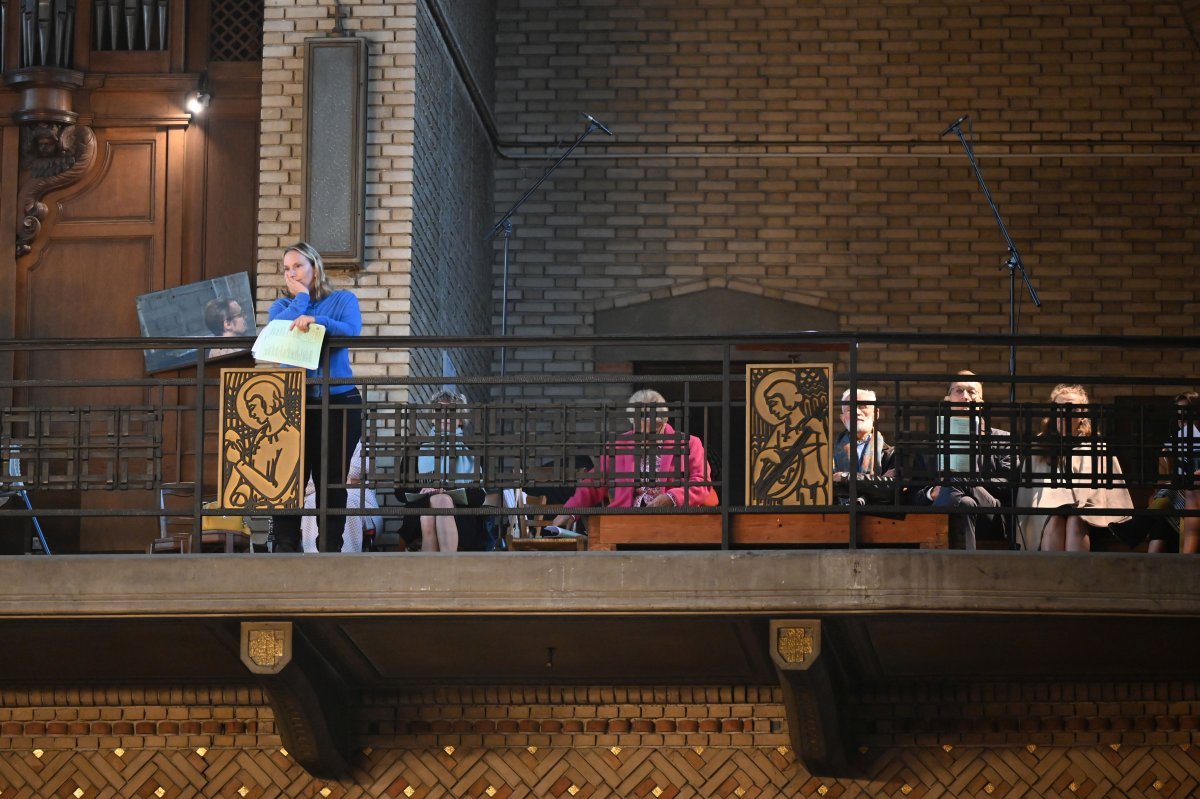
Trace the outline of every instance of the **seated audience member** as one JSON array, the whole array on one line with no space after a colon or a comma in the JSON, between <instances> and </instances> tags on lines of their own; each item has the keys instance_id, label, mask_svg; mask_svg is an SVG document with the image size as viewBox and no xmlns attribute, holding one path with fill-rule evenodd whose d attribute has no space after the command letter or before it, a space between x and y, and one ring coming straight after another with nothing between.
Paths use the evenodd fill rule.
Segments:
<instances>
[{"instance_id":1,"label":"seated audience member","mask_svg":"<svg viewBox=\"0 0 1200 799\"><path fill-rule=\"evenodd\" d=\"M1063 409L1044 419L1034 443L1029 472L1038 484L1019 488L1017 506L1044 509L1045 513L1020 517L1021 527L1027 549L1049 551L1090 551L1092 533L1129 520L1130 516L1084 515L1062 512L1071 509L1109 509L1132 508L1132 501L1128 491L1118 478L1115 485L1105 486L1121 476L1120 463L1103 443L1094 437L1091 420L1082 412L1071 412L1069 407L1088 405L1088 395L1081 385L1060 384L1051 391L1050 403Z\"/></svg>"},{"instance_id":2,"label":"seated audience member","mask_svg":"<svg viewBox=\"0 0 1200 799\"><path fill-rule=\"evenodd\" d=\"M1194 391L1188 391L1175 396L1174 402L1178 409L1179 418L1174 436L1165 443L1160 461L1160 474L1176 476L1178 488L1165 489L1158 494L1169 501L1175 509L1200 510L1200 490L1195 483L1200 474L1200 425L1196 419L1200 411L1200 394ZM1200 553L1200 517L1183 517L1180 527L1180 552L1186 554ZM1157 546L1152 542L1150 551L1161 551L1161 545Z\"/></svg>"},{"instance_id":3,"label":"seated audience member","mask_svg":"<svg viewBox=\"0 0 1200 799\"><path fill-rule=\"evenodd\" d=\"M857 406L852 408L850 401L850 389L842 394L840 416L844 430L835 441L833 449L833 477L835 493L840 504L848 502L850 473L852 469L851 458L851 442L853 434L857 450L856 470L859 478L895 477L895 449L887 443L881 432L875 428L881 413L875 403L878 395L871 389L857 389ZM865 495L856 491L859 503L865 504ZM865 483L861 488L866 489Z\"/></svg>"},{"instance_id":4,"label":"seated audience member","mask_svg":"<svg viewBox=\"0 0 1200 799\"><path fill-rule=\"evenodd\" d=\"M983 388L980 382L969 379L975 373L969 370L958 371L959 379L951 384L945 400L951 404L951 432L956 418L966 420L965 428L972 440L966 460L969 468L961 475L946 474L939 478L938 484L917 492L913 503L944 508L979 508L979 512L949 514L949 527L952 534L962 538L965 550L975 550L978 525L982 522L992 527L1002 529L1003 517L995 511L1003 504L999 496L1007 496L1013 462L1008 431L990 427L975 405L983 402ZM938 453L938 471L948 473L954 470L956 456L952 453ZM956 442L955 446L966 447L967 442Z\"/></svg>"},{"instance_id":5,"label":"seated audience member","mask_svg":"<svg viewBox=\"0 0 1200 799\"><path fill-rule=\"evenodd\" d=\"M397 489L396 494L400 502L411 508L483 507L487 493L481 486L475 458L471 457L463 439L470 427L459 409L466 401L465 396L449 391L441 391L430 400L437 413L431 441L424 443L417 454L415 475L420 485ZM419 517L423 552L479 551L485 549L487 541L486 517L482 515L431 515ZM402 474L406 474L406 464L401 464Z\"/></svg>"},{"instance_id":6,"label":"seated audience member","mask_svg":"<svg viewBox=\"0 0 1200 799\"><path fill-rule=\"evenodd\" d=\"M720 502L713 487L703 445L697 437L688 435L685 455L669 442L679 440L675 430L667 421L668 409L661 394L651 390L641 390L630 396L628 409L632 429L618 437L609 454L602 455L597 466L564 504L571 508L608 506L625 508L652 507L714 506ZM572 515L564 514L555 518L554 526L564 527L574 522Z\"/></svg>"},{"instance_id":7,"label":"seated audience member","mask_svg":"<svg viewBox=\"0 0 1200 799\"><path fill-rule=\"evenodd\" d=\"M347 509L352 510L362 507L370 509L379 507L375 490L371 488L361 488L364 466L361 440L353 453L345 481L347 485ZM370 535L382 528L382 518L378 516L350 516L345 517L342 552L362 552L364 543L364 530ZM318 520L316 516L303 516L301 522L303 552L318 552ZM315 486L311 478L306 487L304 508L315 509Z\"/></svg>"}]
</instances>

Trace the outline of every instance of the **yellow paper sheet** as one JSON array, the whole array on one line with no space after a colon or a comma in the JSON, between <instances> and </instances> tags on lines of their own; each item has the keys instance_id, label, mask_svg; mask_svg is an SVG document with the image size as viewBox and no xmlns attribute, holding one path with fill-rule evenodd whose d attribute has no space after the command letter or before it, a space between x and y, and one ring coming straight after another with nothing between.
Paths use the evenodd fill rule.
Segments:
<instances>
[{"instance_id":1,"label":"yellow paper sheet","mask_svg":"<svg viewBox=\"0 0 1200 799\"><path fill-rule=\"evenodd\" d=\"M258 360L310 369L315 369L319 364L321 347L325 333L325 326L314 323L309 325L307 332L302 333L298 330L289 330L291 320L276 320L270 321L259 335L251 351Z\"/></svg>"}]
</instances>

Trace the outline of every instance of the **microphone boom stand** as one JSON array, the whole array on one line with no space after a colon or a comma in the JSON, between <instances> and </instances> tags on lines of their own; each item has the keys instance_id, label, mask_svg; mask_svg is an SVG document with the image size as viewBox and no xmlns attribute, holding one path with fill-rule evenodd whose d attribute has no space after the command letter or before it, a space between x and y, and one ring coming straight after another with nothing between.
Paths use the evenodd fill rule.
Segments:
<instances>
[{"instance_id":1,"label":"microphone boom stand","mask_svg":"<svg viewBox=\"0 0 1200 799\"><path fill-rule=\"evenodd\" d=\"M1015 339L1010 342L1009 364L1010 384L1009 402L1013 403L1016 399L1016 338L1018 326L1016 311L1016 275L1018 271L1035 307L1041 307L1042 303L1032 283L1019 252L1007 228L985 181L971 145L962 132L961 123L970 117L962 117L950 126L944 133L953 130L960 141L968 158L981 189L990 207L1000 231L1006 243L1009 255L1005 265L1009 271L1009 312L1010 334Z\"/></svg>"},{"instance_id":2,"label":"microphone boom stand","mask_svg":"<svg viewBox=\"0 0 1200 799\"><path fill-rule=\"evenodd\" d=\"M604 127L588 115L589 124L579 136L518 200L514 203L485 235L484 240L488 242L503 230L502 304L501 327L500 374L502 378L506 376L506 350L503 341L507 334L509 268L510 248L510 240L514 229L510 218L590 134Z\"/></svg>"}]
</instances>

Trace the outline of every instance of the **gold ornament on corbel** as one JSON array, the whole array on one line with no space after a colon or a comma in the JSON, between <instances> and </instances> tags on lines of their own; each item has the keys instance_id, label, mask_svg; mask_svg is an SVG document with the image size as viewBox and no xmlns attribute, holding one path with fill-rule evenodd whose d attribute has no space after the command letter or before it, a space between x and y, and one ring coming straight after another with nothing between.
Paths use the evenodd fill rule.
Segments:
<instances>
[{"instance_id":1,"label":"gold ornament on corbel","mask_svg":"<svg viewBox=\"0 0 1200 799\"><path fill-rule=\"evenodd\" d=\"M820 657L821 645L821 625L819 620L780 620L770 622L770 633L772 644L771 654L778 668L788 670L806 670Z\"/></svg>"},{"instance_id":2,"label":"gold ornament on corbel","mask_svg":"<svg viewBox=\"0 0 1200 799\"><path fill-rule=\"evenodd\" d=\"M242 622L240 654L244 665L254 674L275 674L282 670L292 659L292 626L290 622Z\"/></svg>"}]
</instances>

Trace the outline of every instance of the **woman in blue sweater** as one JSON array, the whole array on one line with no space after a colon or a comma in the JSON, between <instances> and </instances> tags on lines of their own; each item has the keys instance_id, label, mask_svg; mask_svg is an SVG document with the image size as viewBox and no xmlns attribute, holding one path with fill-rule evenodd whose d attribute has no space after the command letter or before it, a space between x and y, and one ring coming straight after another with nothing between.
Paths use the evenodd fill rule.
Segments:
<instances>
[{"instance_id":1,"label":"woman in blue sweater","mask_svg":"<svg viewBox=\"0 0 1200 799\"><path fill-rule=\"evenodd\" d=\"M308 243L300 242L287 248L283 259L286 294L274 302L269 311L269 320L291 320L290 328L305 332L312 323L324 325L327 337L358 336L362 328L362 319L357 298L351 291L335 289L326 276L321 255ZM308 370L309 381L305 427L305 456L300 484L305 484L311 474L315 485L320 485L322 462L328 461L328 474L331 484L344 482L353 451L361 436L361 397L355 385L345 384L329 385L330 412L327 438L323 438L322 387L312 379L323 377L323 369ZM274 552L301 552L300 516L289 516L274 519ZM345 516L330 515L322 542L324 552L338 552L342 548ZM349 351L344 346L328 350L329 378L352 378ZM324 494L324 508L345 509L347 499L346 488L329 487Z\"/></svg>"}]
</instances>

